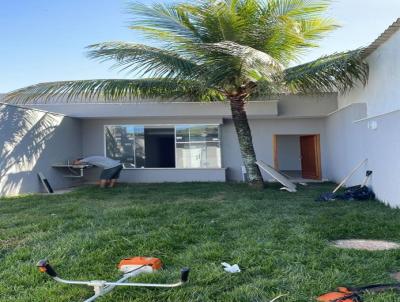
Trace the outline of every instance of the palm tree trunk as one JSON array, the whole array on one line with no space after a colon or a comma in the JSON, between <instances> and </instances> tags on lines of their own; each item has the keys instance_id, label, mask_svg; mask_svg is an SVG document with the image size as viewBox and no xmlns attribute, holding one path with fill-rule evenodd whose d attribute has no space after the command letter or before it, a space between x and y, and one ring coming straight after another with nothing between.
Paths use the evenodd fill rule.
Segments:
<instances>
[{"instance_id":1,"label":"palm tree trunk","mask_svg":"<svg viewBox=\"0 0 400 302\"><path fill-rule=\"evenodd\" d=\"M245 109L245 99L240 96L230 96L229 98L232 115L233 120L238 138L242 159L247 172L248 178L251 185L259 186L263 186L263 180L259 169L256 163L256 156L253 143L251 131L248 121L247 116Z\"/></svg>"}]
</instances>

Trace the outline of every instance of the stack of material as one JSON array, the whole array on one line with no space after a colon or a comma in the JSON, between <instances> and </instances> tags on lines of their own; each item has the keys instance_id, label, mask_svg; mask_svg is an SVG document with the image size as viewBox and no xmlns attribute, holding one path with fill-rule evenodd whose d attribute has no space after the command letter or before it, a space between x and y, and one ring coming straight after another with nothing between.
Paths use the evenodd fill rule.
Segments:
<instances>
[{"instance_id":1,"label":"stack of material","mask_svg":"<svg viewBox=\"0 0 400 302\"><path fill-rule=\"evenodd\" d=\"M367 185L368 182L372 174L370 170L366 171L366 175L364 180L361 185L354 186L347 188L343 194L338 194L336 193L351 177L363 164L367 162L367 159L365 159L357 166L351 171L349 175L347 175L339 185L331 192L321 194L315 201L323 201L346 200L367 200L374 199L375 195L373 191Z\"/></svg>"}]
</instances>

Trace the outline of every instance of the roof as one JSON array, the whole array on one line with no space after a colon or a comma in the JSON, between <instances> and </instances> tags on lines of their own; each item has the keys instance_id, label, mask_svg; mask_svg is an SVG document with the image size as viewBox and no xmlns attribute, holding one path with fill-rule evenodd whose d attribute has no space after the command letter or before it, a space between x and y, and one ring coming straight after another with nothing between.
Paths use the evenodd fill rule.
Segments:
<instances>
[{"instance_id":1,"label":"roof","mask_svg":"<svg viewBox=\"0 0 400 302\"><path fill-rule=\"evenodd\" d=\"M392 37L400 28L400 18L398 18L395 22L390 25L379 37L366 48L364 52L364 56L365 58L369 56L371 54L384 43Z\"/></svg>"},{"instance_id":2,"label":"roof","mask_svg":"<svg viewBox=\"0 0 400 302\"><path fill-rule=\"evenodd\" d=\"M43 110L39 108L29 107L21 105L15 104L5 103L1 101L1 94L0 97L0 108L3 107L13 107L22 109L28 111L28 110L42 112L48 114L58 115L63 116L68 116L62 113L54 112Z\"/></svg>"}]
</instances>

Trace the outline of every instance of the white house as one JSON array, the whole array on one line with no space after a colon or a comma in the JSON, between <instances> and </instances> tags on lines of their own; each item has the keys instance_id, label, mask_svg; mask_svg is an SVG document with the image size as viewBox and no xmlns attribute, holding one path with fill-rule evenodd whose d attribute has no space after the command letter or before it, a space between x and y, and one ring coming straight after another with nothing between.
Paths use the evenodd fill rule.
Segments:
<instances>
[{"instance_id":1,"label":"white house","mask_svg":"<svg viewBox=\"0 0 400 302\"><path fill-rule=\"evenodd\" d=\"M0 195L8 195L40 191L41 187L36 175L39 171L47 176L54 187L59 188L94 180L99 172L94 169L85 170L82 178L79 170L77 177L64 177L73 171L53 166L79 157L91 155L104 155L121 160L125 168L121 175L122 182L239 181L243 179L241 156L228 105L224 103L145 102L131 103L92 103L79 100L79 104L59 101L48 104L29 104L29 108L5 104L0 104L0 143L2 147L0 169ZM379 199L394 206L400 206L400 161L397 157L400 153L400 93L395 85L400 82L400 18L369 46L365 54L370 67L370 78L367 87L357 87L345 95L329 94L314 96L283 95L273 100L259 100L248 104L248 115L258 158L292 175L309 179L340 181L357 163L366 158L367 162L349 184L359 183L367 169L374 171L371 184Z\"/></svg>"}]
</instances>

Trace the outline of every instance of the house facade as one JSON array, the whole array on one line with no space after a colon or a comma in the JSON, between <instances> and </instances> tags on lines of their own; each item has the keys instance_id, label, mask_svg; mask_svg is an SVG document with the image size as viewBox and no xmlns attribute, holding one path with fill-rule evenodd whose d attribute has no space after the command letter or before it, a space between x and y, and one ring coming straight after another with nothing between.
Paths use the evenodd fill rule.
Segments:
<instances>
[{"instance_id":1,"label":"house facade","mask_svg":"<svg viewBox=\"0 0 400 302\"><path fill-rule=\"evenodd\" d=\"M52 142L55 134L45 140L48 147L54 148L53 155L49 160L48 166L92 155L102 155L119 160L124 164L124 170L120 177L123 182L169 182L192 181L242 181L244 177L240 152L235 130L231 117L229 104L225 103L147 102L143 103L93 104L89 103L41 104L32 105L28 108L2 104L3 112L10 111L27 112L34 116L39 115L54 116L59 125L52 125L53 129L64 127L60 132L71 133L75 137L66 139L72 143L60 144ZM328 177L326 163L327 151L323 148L325 141L324 118L331 112L337 109L337 97L334 93L316 96L285 96L277 100L256 101L248 103L248 114L258 159L271 163L272 158L281 157L280 169L301 172L300 153L300 136L315 135L319 137L321 163L319 179ZM86 169L82 181L93 181L98 178L99 171L95 169ZM279 154L274 154L280 145ZM67 172L58 170L60 174ZM276 159L274 164L279 165ZM47 174L51 173L46 169Z\"/></svg>"},{"instance_id":2,"label":"house facade","mask_svg":"<svg viewBox=\"0 0 400 302\"><path fill-rule=\"evenodd\" d=\"M58 100L47 104L30 104L23 107L6 104L0 104L0 140L3 144L0 180L0 194L7 195L41 191L41 185L36 176L39 171L46 175L55 188L60 188L96 180L100 171L92 168L85 169L82 175L68 175L68 169L53 166L59 163L65 163L73 159L93 155L103 155L120 160L124 165L121 181L130 182L234 181L243 181L245 176L238 143L228 103L159 102L153 101L130 103L123 100L116 103L92 103L77 99L75 103L68 103ZM367 87L357 87L345 95L330 94L316 95L284 95L271 99L261 99L247 103L247 110L257 158L295 177L317 180L339 181L362 160L369 159L363 168L354 176L349 184L359 183L367 169L374 171L371 185L380 199L394 206L400 205L400 186L394 185L400 181L400 160L396 158L400 151L399 121L400 113L400 94L396 88L400 78L400 35L398 20L376 41L367 49L366 58L370 65L370 79ZM269 175L263 175L268 181Z\"/></svg>"}]
</instances>

